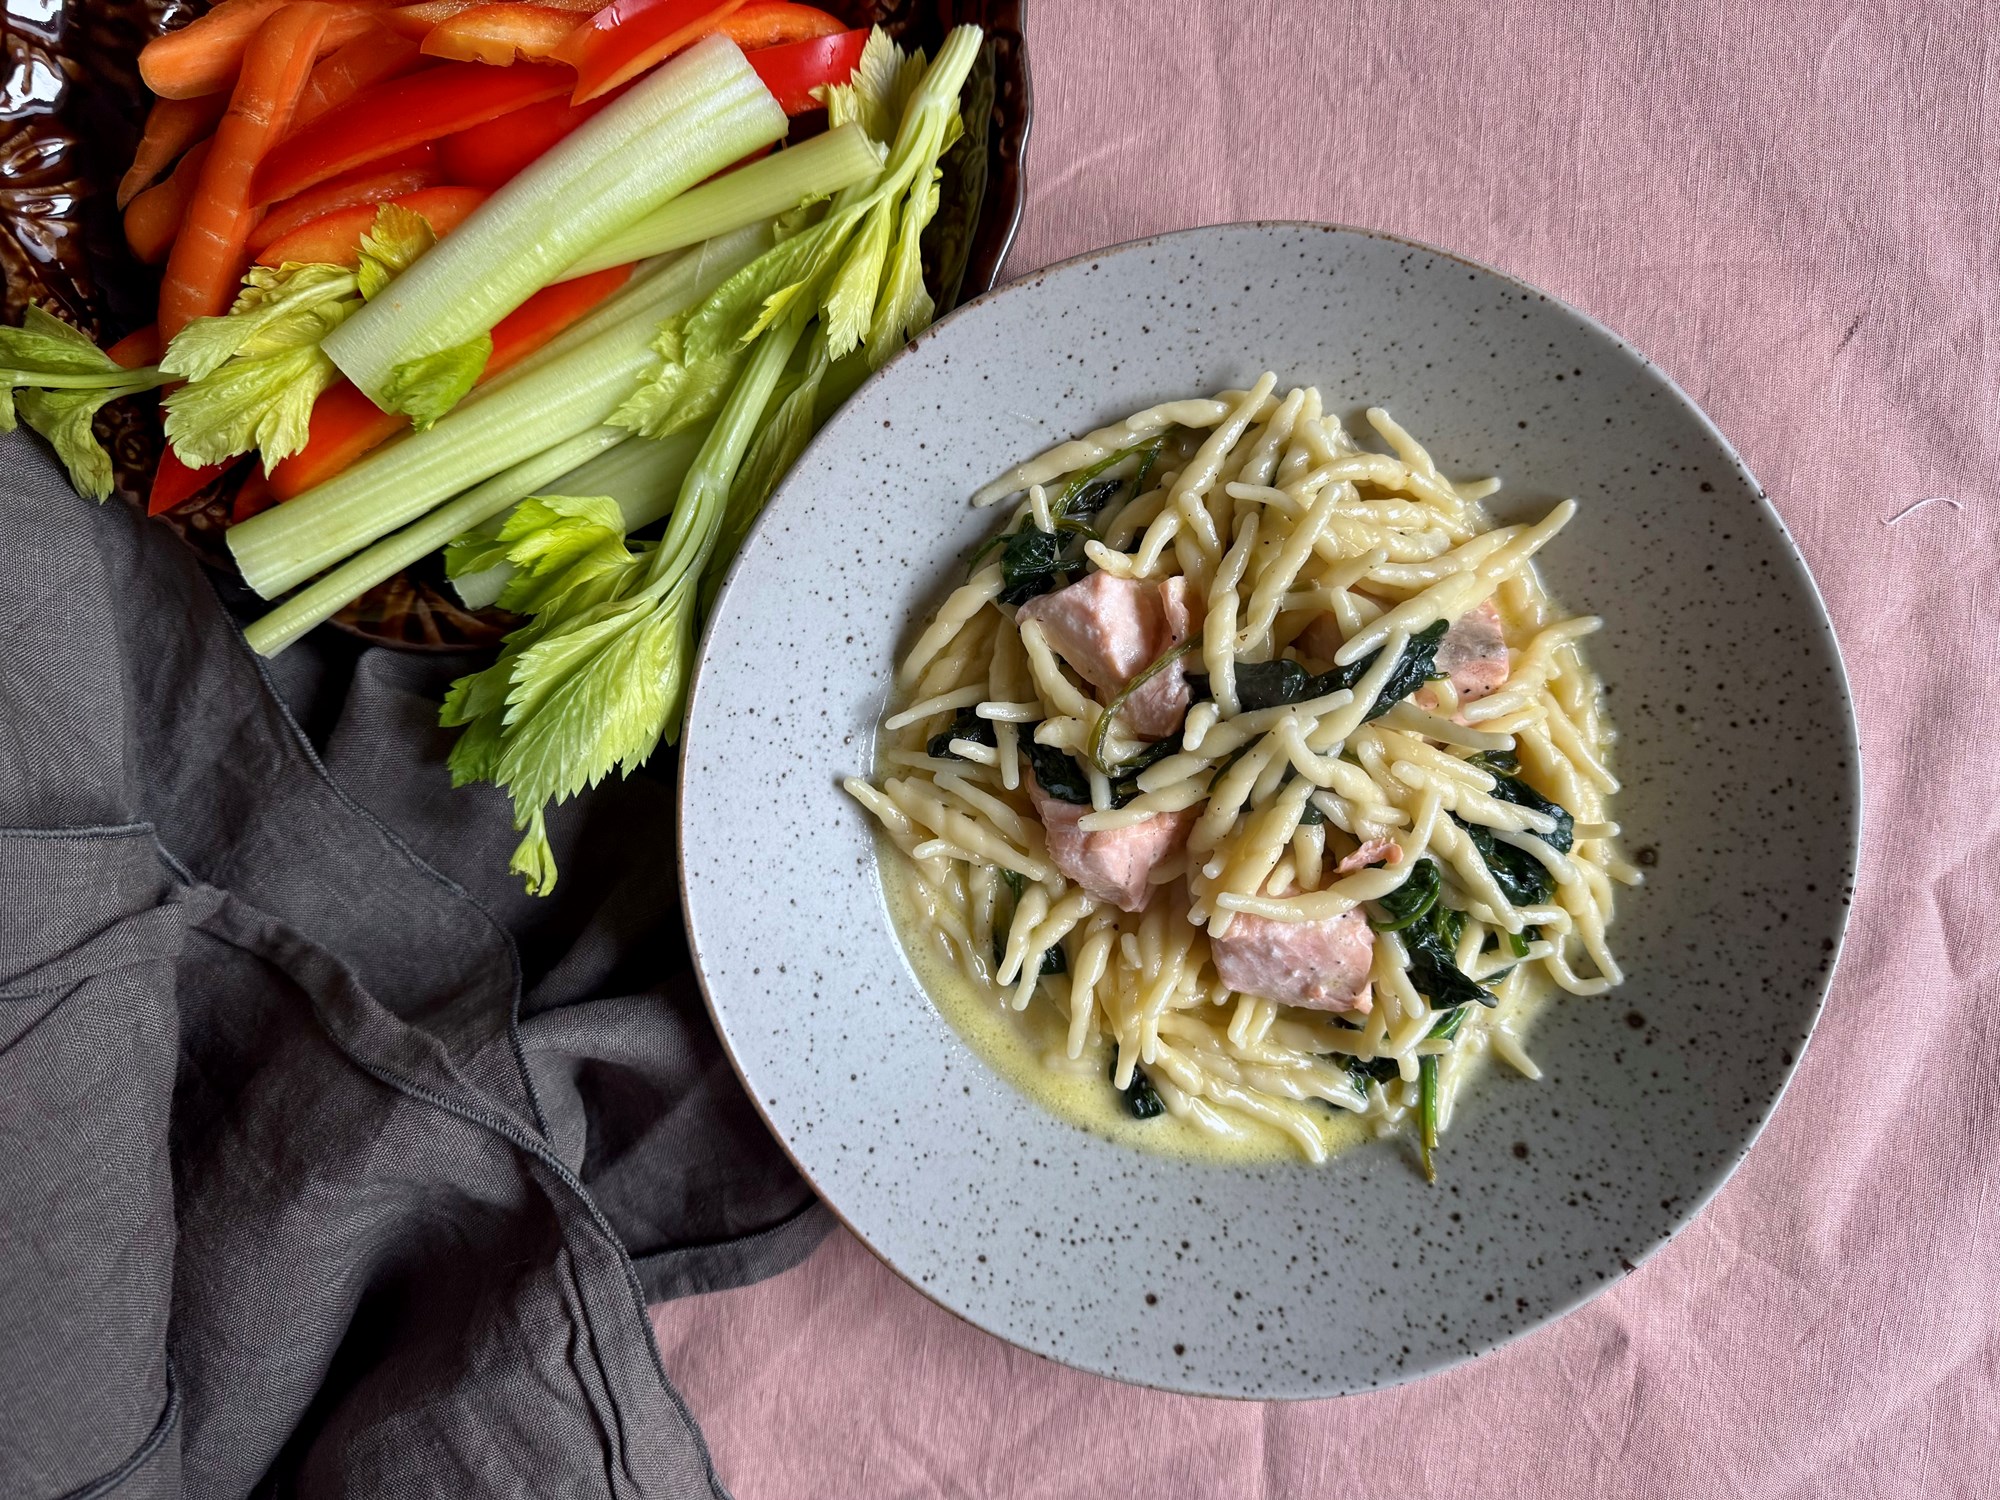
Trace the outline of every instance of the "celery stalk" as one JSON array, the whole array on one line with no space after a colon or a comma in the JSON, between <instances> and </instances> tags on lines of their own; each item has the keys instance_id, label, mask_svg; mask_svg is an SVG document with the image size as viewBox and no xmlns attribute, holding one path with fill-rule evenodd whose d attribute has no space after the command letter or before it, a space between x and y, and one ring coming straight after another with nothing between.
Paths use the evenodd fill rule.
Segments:
<instances>
[{"instance_id":1,"label":"celery stalk","mask_svg":"<svg viewBox=\"0 0 2000 1500\"><path fill-rule=\"evenodd\" d=\"M555 445L475 487L407 527L365 549L327 573L246 628L246 640L261 656L273 656L368 590L437 549L467 529L488 520L565 474L621 443L626 436L621 429L599 426Z\"/></svg>"},{"instance_id":2,"label":"celery stalk","mask_svg":"<svg viewBox=\"0 0 2000 1500\"><path fill-rule=\"evenodd\" d=\"M659 362L652 348L659 319L696 304L769 244L769 228L757 226L689 252L663 267L619 300L619 319L518 378L498 380L432 427L387 445L315 489L231 528L225 537L248 585L263 597L272 598L415 519L465 489L602 423Z\"/></svg>"},{"instance_id":3,"label":"celery stalk","mask_svg":"<svg viewBox=\"0 0 2000 1500\"><path fill-rule=\"evenodd\" d=\"M578 496L607 496L616 501L628 535L666 516L672 508L687 471L704 441L706 429L698 426L658 440L638 439L621 443L543 485L539 493ZM502 562L450 580L465 606L476 609L494 603L515 571L513 564ZM491 537L506 518L501 514L472 529L475 534Z\"/></svg>"},{"instance_id":4,"label":"celery stalk","mask_svg":"<svg viewBox=\"0 0 2000 1500\"><path fill-rule=\"evenodd\" d=\"M958 133L957 100L981 40L977 26L950 31L933 62L905 58L883 32L872 32L852 82L829 90L829 114L837 125L859 120L875 137L896 136L885 170L837 194L830 208L660 330L656 373L614 414L613 423L657 439L713 420L657 540L634 540L622 509L605 496L544 496L490 541L469 541L453 558L463 574L504 559L520 569L503 597L525 616L491 667L453 683L439 721L462 731L449 759L454 785L489 782L507 789L522 838L510 863L533 894L549 891L558 876L545 828L546 808L617 772L628 774L679 732L706 590L825 410L854 377L929 323L934 309L921 277L920 239L936 207L937 160Z\"/></svg>"},{"instance_id":5,"label":"celery stalk","mask_svg":"<svg viewBox=\"0 0 2000 1500\"><path fill-rule=\"evenodd\" d=\"M766 217L784 213L813 198L828 196L875 176L886 162L886 149L851 122L689 190L599 243L562 274L565 280L684 247Z\"/></svg>"},{"instance_id":6,"label":"celery stalk","mask_svg":"<svg viewBox=\"0 0 2000 1500\"><path fill-rule=\"evenodd\" d=\"M785 135L787 118L733 42L718 34L704 40L646 78L501 188L453 233L396 279L392 287L327 337L322 349L351 380L386 410L401 366L462 350L598 243L696 183Z\"/></svg>"}]
</instances>

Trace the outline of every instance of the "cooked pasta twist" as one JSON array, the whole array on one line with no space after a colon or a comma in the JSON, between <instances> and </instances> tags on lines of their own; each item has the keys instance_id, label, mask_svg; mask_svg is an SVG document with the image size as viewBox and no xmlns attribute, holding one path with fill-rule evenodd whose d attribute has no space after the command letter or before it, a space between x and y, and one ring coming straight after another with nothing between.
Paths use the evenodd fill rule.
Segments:
<instances>
[{"instance_id":1,"label":"cooked pasta twist","mask_svg":"<svg viewBox=\"0 0 2000 1500\"><path fill-rule=\"evenodd\" d=\"M1061 1045L1048 1064L1072 1072L1100 1052L1106 1086L1211 1136L1272 1128L1314 1162L1329 1153L1337 1111L1353 1112L1384 1133L1414 1127L1428 1153L1476 1059L1488 1052L1535 1078L1518 1026L1536 984L1583 996L1603 993L1622 978L1606 941L1617 888L1640 878L1616 850L1612 729L1579 644L1600 622L1562 616L1541 586L1533 561L1577 511L1566 499L1526 524L1494 524L1482 504L1498 480L1454 482L1385 410L1367 410L1368 449L1310 387L1281 392L1268 374L1245 390L1162 404L1048 450L980 490L976 505L1016 498L1003 540L941 604L896 673L901 706L881 721L879 780L845 783L893 845L922 927L905 940L937 947L969 980L1015 1011L1047 1005L1059 1012ZM1090 660L1166 605L1168 579L1189 616L1178 642L1145 663ZM1149 678L1194 671L1193 701L1165 741L1130 724ZM1337 941L1352 972L1344 990L1329 981Z\"/></svg>"}]
</instances>

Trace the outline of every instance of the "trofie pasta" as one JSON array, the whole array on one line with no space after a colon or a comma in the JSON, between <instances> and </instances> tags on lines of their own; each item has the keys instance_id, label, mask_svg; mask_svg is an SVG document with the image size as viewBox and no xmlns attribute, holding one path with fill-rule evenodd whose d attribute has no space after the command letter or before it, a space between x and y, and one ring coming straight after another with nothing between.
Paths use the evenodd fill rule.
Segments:
<instances>
[{"instance_id":1,"label":"trofie pasta","mask_svg":"<svg viewBox=\"0 0 2000 1500\"><path fill-rule=\"evenodd\" d=\"M1596 996L1621 981L1607 938L1616 889L1641 877L1617 852L1610 727L1579 644L1600 622L1561 615L1541 587L1533 561L1576 512L1565 500L1531 524L1495 525L1481 504L1499 481L1454 482L1386 411L1369 409L1363 445L1312 387L1281 393L1268 373L1249 390L1163 404L1054 448L986 485L974 504L1015 504L903 661L879 740L878 779L845 786L880 821L914 897L906 942L948 961L997 1006L1040 1018L1053 1039L1040 1064L1118 1099L1129 1118L1169 1115L1216 1139L1275 1129L1311 1161L1325 1160L1345 1119L1414 1137L1426 1175L1461 1083L1487 1051L1535 1078L1519 1027L1537 989Z\"/></svg>"}]
</instances>

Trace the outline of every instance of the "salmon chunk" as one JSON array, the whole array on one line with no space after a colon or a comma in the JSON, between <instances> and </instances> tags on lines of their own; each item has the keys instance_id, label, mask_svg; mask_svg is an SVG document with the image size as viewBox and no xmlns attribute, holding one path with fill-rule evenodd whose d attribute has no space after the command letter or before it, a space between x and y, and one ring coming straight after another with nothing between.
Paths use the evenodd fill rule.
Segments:
<instances>
[{"instance_id":1,"label":"salmon chunk","mask_svg":"<svg viewBox=\"0 0 2000 1500\"><path fill-rule=\"evenodd\" d=\"M1351 854L1341 859L1334 867L1334 873L1342 877L1379 864L1395 865L1401 861L1403 851L1398 843L1391 839L1379 838L1365 841Z\"/></svg>"},{"instance_id":2,"label":"salmon chunk","mask_svg":"<svg viewBox=\"0 0 2000 1500\"><path fill-rule=\"evenodd\" d=\"M1434 658L1437 674L1451 681L1462 705L1497 692L1509 675L1509 658L1498 609L1489 598L1450 626L1440 643ZM1297 637L1295 644L1309 658L1331 664L1344 639L1336 616L1327 612L1316 617ZM1414 702L1426 709L1436 709L1437 697L1427 686L1414 694Z\"/></svg>"},{"instance_id":3,"label":"salmon chunk","mask_svg":"<svg viewBox=\"0 0 2000 1500\"><path fill-rule=\"evenodd\" d=\"M1018 611L1017 622L1039 621L1051 649L1098 691L1100 702L1106 702L1163 653L1187 639L1191 623L1186 580L1177 576L1156 584L1094 572L1064 588L1029 601ZM1121 713L1121 726L1141 738L1158 739L1171 733L1181 722L1190 701L1183 660L1176 660L1129 697Z\"/></svg>"},{"instance_id":4,"label":"salmon chunk","mask_svg":"<svg viewBox=\"0 0 2000 1500\"><path fill-rule=\"evenodd\" d=\"M1344 639L1337 616L1328 611L1317 616L1300 632L1295 641L1296 648L1306 657L1330 667Z\"/></svg>"},{"instance_id":5,"label":"salmon chunk","mask_svg":"<svg viewBox=\"0 0 2000 1500\"><path fill-rule=\"evenodd\" d=\"M1499 611L1490 598L1454 622L1441 641L1434 659L1438 673L1451 681L1461 704L1471 703L1498 690L1508 679L1510 664ZM1418 704L1426 709L1436 707L1436 695L1426 688L1414 695Z\"/></svg>"},{"instance_id":6,"label":"salmon chunk","mask_svg":"<svg viewBox=\"0 0 2000 1500\"><path fill-rule=\"evenodd\" d=\"M1179 848L1198 815L1198 809L1152 815L1140 822L1116 829L1082 832L1076 824L1093 809L1047 795L1030 771L1025 781L1032 801L1046 831L1049 857L1059 871L1091 896L1133 913L1144 909L1152 893L1149 878L1155 868Z\"/></svg>"},{"instance_id":7,"label":"salmon chunk","mask_svg":"<svg viewBox=\"0 0 2000 1500\"><path fill-rule=\"evenodd\" d=\"M1375 935L1358 908L1335 918L1304 922L1285 922L1237 912L1222 936L1211 936L1211 950L1220 977L1232 990L1293 1006L1329 1011L1366 1013L1371 1007L1370 972Z\"/></svg>"}]
</instances>

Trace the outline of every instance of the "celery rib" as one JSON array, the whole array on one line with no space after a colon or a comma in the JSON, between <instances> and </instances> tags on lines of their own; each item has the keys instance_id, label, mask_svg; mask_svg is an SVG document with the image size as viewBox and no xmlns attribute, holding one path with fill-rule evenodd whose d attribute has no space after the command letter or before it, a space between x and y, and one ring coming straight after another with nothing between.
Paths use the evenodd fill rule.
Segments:
<instances>
[{"instance_id":1,"label":"celery rib","mask_svg":"<svg viewBox=\"0 0 2000 1500\"><path fill-rule=\"evenodd\" d=\"M247 643L262 656L273 656L359 596L471 528L484 522L627 438L624 430L600 426L564 441L490 479L406 527L358 553L250 625L245 632Z\"/></svg>"},{"instance_id":2,"label":"celery rib","mask_svg":"<svg viewBox=\"0 0 2000 1500\"><path fill-rule=\"evenodd\" d=\"M327 337L323 350L357 386L386 408L385 392L399 364L454 348L486 331L602 240L703 179L784 136L786 117L733 42L717 35L701 42L636 85L626 95L526 168L375 300Z\"/></svg>"},{"instance_id":3,"label":"celery rib","mask_svg":"<svg viewBox=\"0 0 2000 1500\"><path fill-rule=\"evenodd\" d=\"M679 249L767 217L784 213L815 197L825 197L862 182L879 172L887 159L886 149L872 140L859 125L851 123L747 165L686 192L604 240L562 274L565 280Z\"/></svg>"},{"instance_id":4,"label":"celery rib","mask_svg":"<svg viewBox=\"0 0 2000 1500\"><path fill-rule=\"evenodd\" d=\"M229 529L225 538L247 584L264 598L273 598L406 524L462 491L605 421L656 361L651 346L659 319L697 303L769 244L768 228L758 226L682 255L620 298L615 320L517 379L498 381L424 432L407 434L305 494Z\"/></svg>"}]
</instances>

